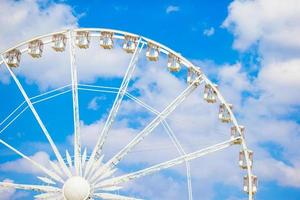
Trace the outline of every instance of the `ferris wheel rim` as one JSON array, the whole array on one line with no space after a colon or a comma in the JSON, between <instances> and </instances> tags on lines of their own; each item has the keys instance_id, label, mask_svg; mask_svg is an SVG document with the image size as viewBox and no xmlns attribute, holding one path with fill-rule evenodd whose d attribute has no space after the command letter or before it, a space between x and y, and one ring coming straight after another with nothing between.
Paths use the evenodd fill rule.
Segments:
<instances>
[{"instance_id":1,"label":"ferris wheel rim","mask_svg":"<svg viewBox=\"0 0 300 200\"><path fill-rule=\"evenodd\" d=\"M202 75L202 77L205 83L210 85L214 90L217 94L217 97L222 104L224 104L230 114L232 120L231 122L237 129L241 138L241 146L245 156L247 167L247 173L248 177L253 177L252 168L252 164L249 158L249 150L246 143L244 136L241 131L237 120L232 110L220 91L200 69L195 65L179 53L164 45L156 41L150 39L143 36L128 32L119 30L112 29L98 28L70 28L72 29L61 30L63 31L54 32L38 36L25 41L21 42L16 45L5 50L0 54L2 58L0 65L4 64L4 55L9 52L15 49L20 49L21 53L28 51L28 48L22 47L32 41L38 40L42 40L48 37L50 37L56 34L64 34L68 35L68 33L76 32L81 31L87 31L91 32L100 33L104 31L111 32L115 33L114 38L117 39L124 39L124 35L128 35L140 38L142 44L147 45L148 41L152 43L159 47L160 52L164 53L165 55L172 54L178 57L181 61L183 65L188 68L192 68L196 72ZM249 178L249 199L252 200L253 196L252 180L253 179ZM67 37L68 42L72 37L71 36Z\"/></svg>"}]
</instances>

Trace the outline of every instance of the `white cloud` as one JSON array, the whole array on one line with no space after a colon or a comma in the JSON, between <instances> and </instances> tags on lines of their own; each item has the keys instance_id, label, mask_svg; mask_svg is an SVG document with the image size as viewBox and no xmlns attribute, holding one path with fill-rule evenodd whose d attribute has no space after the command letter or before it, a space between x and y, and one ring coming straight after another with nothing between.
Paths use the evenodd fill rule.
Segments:
<instances>
[{"instance_id":1,"label":"white cloud","mask_svg":"<svg viewBox=\"0 0 300 200\"><path fill-rule=\"evenodd\" d=\"M187 196L185 192L183 192L185 189L185 185L181 181L181 183L176 180L171 179L173 178L162 176L164 175L157 174L159 175L155 175L148 177L147 178L147 179L130 184L128 188L129 192L134 194L138 194L137 197L140 198L144 198L156 200L163 199L172 199L174 200L185 199Z\"/></svg>"},{"instance_id":2,"label":"white cloud","mask_svg":"<svg viewBox=\"0 0 300 200\"><path fill-rule=\"evenodd\" d=\"M41 174L41 170L33 165L27 160L23 158L12 161L9 161L4 163L0 165L0 170L4 172L13 172L29 174ZM49 161L50 159L48 154L44 152L38 152L31 156L30 157L30 158L43 166L47 168L51 167L50 166Z\"/></svg>"},{"instance_id":3,"label":"white cloud","mask_svg":"<svg viewBox=\"0 0 300 200\"><path fill-rule=\"evenodd\" d=\"M264 180L268 180L271 181L276 180L280 185L287 186L291 186L293 187L298 186L299 188L300 182L300 177L299 166L294 166L294 167L286 165L284 162L269 158L270 159L258 160L258 161L256 165L256 170L261 176Z\"/></svg>"},{"instance_id":4,"label":"white cloud","mask_svg":"<svg viewBox=\"0 0 300 200\"><path fill-rule=\"evenodd\" d=\"M10 1L6 0L1 3L0 11L3 15L0 18L0 25L7 28L0 33L0 49L4 49L12 46L19 42L33 37L39 35L77 26L77 18L73 14L72 8L66 4L35 0L29 1ZM65 52L61 53L54 52L50 45L45 45L42 59L33 59L26 54L22 55L20 67L13 70L20 76L25 77L26 83L37 84L42 91L49 88L58 87L70 83L70 68L69 51L68 44ZM100 48L97 40L92 39L91 46L89 50L76 50L76 59L80 75L78 80L91 82L95 81L97 77L101 76L103 77L122 76L130 59L130 55L126 54L122 49L118 47L111 51L107 51ZM9 83L9 76L3 66L0 69L2 75L0 81L7 84ZM17 13L9 20L6 19L11 13Z\"/></svg>"},{"instance_id":5,"label":"white cloud","mask_svg":"<svg viewBox=\"0 0 300 200\"><path fill-rule=\"evenodd\" d=\"M235 0L229 7L229 14L223 24L223 26L230 30L235 36L234 47L241 51L245 51L253 46L257 46L258 52L261 60L257 78L255 80L257 89L261 91L261 99L267 99L271 102L273 106L293 106L298 104L300 86L300 76L298 72L300 69L300 41L298 35L300 35L300 28L298 25L300 18L300 5L299 1L295 0L282 1L278 0L273 1L269 0L241 1Z\"/></svg>"},{"instance_id":6,"label":"white cloud","mask_svg":"<svg viewBox=\"0 0 300 200\"><path fill-rule=\"evenodd\" d=\"M16 189L8 188L4 188L0 187L0 196L2 200L11 200L15 194L16 193ZM9 179L4 179L3 182L5 182L12 183L13 181Z\"/></svg>"},{"instance_id":7,"label":"white cloud","mask_svg":"<svg viewBox=\"0 0 300 200\"><path fill-rule=\"evenodd\" d=\"M171 13L180 11L180 7L178 6L171 5L166 8L166 13L169 14Z\"/></svg>"},{"instance_id":8,"label":"white cloud","mask_svg":"<svg viewBox=\"0 0 300 200\"><path fill-rule=\"evenodd\" d=\"M223 24L223 26L231 30L236 37L234 47L241 50L245 50L256 43L260 43L261 48L267 48L270 50L275 51L273 50L284 52L289 49L300 49L300 40L298 36L300 31L300 27L298 25L300 18L300 5L299 1L295 0L279 1L281 0L256 0L252 1L248 0L244 1L236 0L229 6L229 14Z\"/></svg>"},{"instance_id":9,"label":"white cloud","mask_svg":"<svg viewBox=\"0 0 300 200\"><path fill-rule=\"evenodd\" d=\"M90 101L88 105L88 109L93 110L98 110L100 106L99 104L99 100L100 101L105 99L105 96L100 96L102 97L95 97Z\"/></svg>"},{"instance_id":10,"label":"white cloud","mask_svg":"<svg viewBox=\"0 0 300 200\"><path fill-rule=\"evenodd\" d=\"M257 50L260 60L257 77L252 77L250 93L255 96L246 98L243 106L241 106L241 112L243 116L243 120L248 128L249 135L248 140L256 150L257 173L264 181L277 181L279 184L287 186L300 187L299 180L300 176L297 171L299 154L295 151L299 139L299 125L294 119L286 116L297 112L294 107L299 105L300 77L299 78L300 64L299 58L300 42L299 38L300 30L298 24L300 17L300 5L299 1L293 0L284 1L276 0L263 0L245 1L235 0L230 4L228 16L222 25L230 30L235 36L233 47L242 52L249 50ZM268 153L269 149L260 145L271 143L281 149L279 151L285 159L283 162L280 157L275 157Z\"/></svg>"},{"instance_id":11,"label":"white cloud","mask_svg":"<svg viewBox=\"0 0 300 200\"><path fill-rule=\"evenodd\" d=\"M24 0L18 1L2 0L0 10L1 14L0 21L0 26L6 28L0 34L0 49L4 49L9 47L21 41L38 35L56 31L68 28L77 26L77 18L73 14L72 8L68 5L61 3L56 3L47 0L43 1L37 0ZM10 16L8 21L7 16Z\"/></svg>"},{"instance_id":12,"label":"white cloud","mask_svg":"<svg viewBox=\"0 0 300 200\"><path fill-rule=\"evenodd\" d=\"M208 37L212 36L213 34L214 36L215 31L214 27L209 27L211 28L206 29L203 31L203 35L207 36Z\"/></svg>"}]
</instances>

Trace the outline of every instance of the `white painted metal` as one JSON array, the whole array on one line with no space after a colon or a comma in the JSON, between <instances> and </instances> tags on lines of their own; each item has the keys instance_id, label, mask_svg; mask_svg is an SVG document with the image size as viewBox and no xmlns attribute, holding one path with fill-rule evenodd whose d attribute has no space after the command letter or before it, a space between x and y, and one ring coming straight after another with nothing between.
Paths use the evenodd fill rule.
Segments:
<instances>
[{"instance_id":1,"label":"white painted metal","mask_svg":"<svg viewBox=\"0 0 300 200\"><path fill-rule=\"evenodd\" d=\"M162 124L165 130L169 136L172 142L175 146L177 150L181 155L185 155L186 153L175 135L171 128L168 124L166 120L164 120L163 119ZM187 176L188 194L189 200L191 200L193 199L191 174L190 165L188 161L186 161L186 172ZM159 112L153 108L137 98L128 93L126 93L126 97L127 96L134 101L139 104L153 113L157 115L159 115Z\"/></svg>"},{"instance_id":2,"label":"white painted metal","mask_svg":"<svg viewBox=\"0 0 300 200\"><path fill-rule=\"evenodd\" d=\"M91 191L91 187L88 181L83 178L84 177L78 176L73 176L67 180L63 186L63 195L65 199L66 200L87 200L90 196Z\"/></svg>"},{"instance_id":3,"label":"white painted metal","mask_svg":"<svg viewBox=\"0 0 300 200\"><path fill-rule=\"evenodd\" d=\"M40 164L33 160L29 157L25 155L21 152L13 147L7 143L0 139L0 143L2 144L20 156L31 163L31 164L39 169L49 176L55 180L56 180L63 183L64 182L61 177L60 177L56 174L52 172Z\"/></svg>"},{"instance_id":4,"label":"white painted metal","mask_svg":"<svg viewBox=\"0 0 300 200\"><path fill-rule=\"evenodd\" d=\"M35 200L45 200L45 199L47 200L52 199L59 200L63 198L61 194L57 193L41 193L43 194L36 195L34 196Z\"/></svg>"},{"instance_id":5,"label":"white painted metal","mask_svg":"<svg viewBox=\"0 0 300 200\"><path fill-rule=\"evenodd\" d=\"M82 155L82 161L81 159L82 165L82 167L84 167L87 159L87 148L85 148Z\"/></svg>"},{"instance_id":6,"label":"white painted metal","mask_svg":"<svg viewBox=\"0 0 300 200\"><path fill-rule=\"evenodd\" d=\"M165 120L163 120L162 124L164 128L170 137L175 146L181 155L184 155L185 153L183 149L172 130L171 129L168 124ZM159 112L150 106L143 102L137 98L131 95L130 92L129 94L127 91L125 95L148 110L157 115L159 115ZM187 179L188 187L189 200L193 199L192 196L191 174L190 170L190 166L189 162L186 162ZM90 85L83 85L86 87L98 88L105 89L113 89L111 90L95 90L93 91L100 92L112 92L115 91L115 93L118 93L114 90L117 90L117 88L113 87L98 86Z\"/></svg>"},{"instance_id":7,"label":"white painted metal","mask_svg":"<svg viewBox=\"0 0 300 200\"><path fill-rule=\"evenodd\" d=\"M0 187L16 189L29 190L29 191L44 192L60 192L61 190L61 189L51 186L32 185L22 184L18 184L7 182L0 182Z\"/></svg>"},{"instance_id":8,"label":"white painted metal","mask_svg":"<svg viewBox=\"0 0 300 200\"><path fill-rule=\"evenodd\" d=\"M38 176L37 178L44 182L45 183L51 185L55 185L56 183L56 182L47 177L42 177Z\"/></svg>"},{"instance_id":9,"label":"white painted metal","mask_svg":"<svg viewBox=\"0 0 300 200\"><path fill-rule=\"evenodd\" d=\"M6 130L13 122L29 108L28 104L27 106L20 111L13 119L8 122L6 126L5 126L0 130L0 134ZM45 98L39 99L41 100L32 101L32 103L33 105L39 103L43 102L58 96L62 95L71 91L72 90L66 90L68 91L61 92L57 94L52 95ZM10 117L15 113L19 110L18 109L22 107L23 103L15 109L10 115ZM8 117L4 119L6 120L4 121L3 122L3 123L9 119L9 117ZM31 99L33 99L32 97Z\"/></svg>"},{"instance_id":10,"label":"white painted metal","mask_svg":"<svg viewBox=\"0 0 300 200\"><path fill-rule=\"evenodd\" d=\"M71 169L73 165L72 159L67 149L66 151L66 157L69 168Z\"/></svg>"},{"instance_id":11,"label":"white painted metal","mask_svg":"<svg viewBox=\"0 0 300 200\"><path fill-rule=\"evenodd\" d=\"M105 200L140 200L142 199L132 198L133 197L128 197L120 195L108 193L96 193L95 192L94 197L99 198Z\"/></svg>"},{"instance_id":12,"label":"white painted metal","mask_svg":"<svg viewBox=\"0 0 300 200\"><path fill-rule=\"evenodd\" d=\"M79 105L78 94L78 78L76 62L75 51L75 42L74 40L75 36L73 35L73 31L69 31L69 41L70 61L71 70L72 90L72 100L73 110L74 130L74 163L76 174L77 175L82 175L81 158L80 127Z\"/></svg>"},{"instance_id":13,"label":"white painted metal","mask_svg":"<svg viewBox=\"0 0 300 200\"><path fill-rule=\"evenodd\" d=\"M116 97L113 105L111 109L108 117L100 135L94 148L90 158L87 164L86 170L89 171L91 166L93 162L97 161L100 156L101 156L101 152L105 141L107 137L108 133L111 128L116 116L122 101L125 93L126 93L127 88L136 66L140 53L143 48L143 43L140 47L140 43L141 39L140 38L136 47L135 51L132 56L126 72Z\"/></svg>"},{"instance_id":14,"label":"white painted metal","mask_svg":"<svg viewBox=\"0 0 300 200\"><path fill-rule=\"evenodd\" d=\"M195 159L211 153L227 148L231 146L233 141L240 138L235 138L237 139L231 139L215 145L196 151L195 152L184 155L171 160L158 164L151 167L121 176L106 180L95 186L95 188L98 188L112 186L121 184L141 177L160 171L164 169L170 168L176 165L178 165L184 162L193 160Z\"/></svg>"},{"instance_id":15,"label":"white painted metal","mask_svg":"<svg viewBox=\"0 0 300 200\"><path fill-rule=\"evenodd\" d=\"M11 76L14 80L28 105L36 119L48 141L50 144L55 154L57 159L65 173L69 176L71 176L71 174L69 170L63 160L61 155L58 150L49 133L44 124L41 120L32 103L17 77L7 64L2 55L2 59L5 65Z\"/></svg>"},{"instance_id":16,"label":"white painted metal","mask_svg":"<svg viewBox=\"0 0 300 200\"><path fill-rule=\"evenodd\" d=\"M190 85L176 98L151 122L129 143L112 158L100 169L97 171L92 180L93 183L101 174L111 170L114 166L116 166L121 159L125 156L138 144L148 135L170 114L196 89L202 80L201 76L200 76Z\"/></svg>"}]
</instances>

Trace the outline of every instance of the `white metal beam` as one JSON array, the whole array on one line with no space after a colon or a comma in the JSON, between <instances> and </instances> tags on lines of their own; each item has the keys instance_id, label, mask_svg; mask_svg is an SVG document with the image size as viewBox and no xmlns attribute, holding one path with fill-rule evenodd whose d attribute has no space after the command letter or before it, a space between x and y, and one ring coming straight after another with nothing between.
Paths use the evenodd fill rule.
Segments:
<instances>
[{"instance_id":1,"label":"white metal beam","mask_svg":"<svg viewBox=\"0 0 300 200\"><path fill-rule=\"evenodd\" d=\"M114 102L104 126L91 155L91 156L88 162L87 161L86 172L90 170L92 163L96 161L100 158L102 149L109 132L116 117L117 113L119 109L124 96L126 92L131 78L133 74L140 54L144 46L144 44L140 45L141 39L139 39L134 52L128 65L127 70L124 76L120 87L117 94Z\"/></svg>"},{"instance_id":2,"label":"white metal beam","mask_svg":"<svg viewBox=\"0 0 300 200\"><path fill-rule=\"evenodd\" d=\"M3 56L2 54L1 56L3 61L5 65L11 76L15 82L32 112L37 121L41 128L48 141L51 146L54 153L62 169L66 174L66 175L70 177L72 176L71 173L64 162L64 161L56 146L49 133L41 119L37 112L28 96L20 82L14 73L8 65L6 61Z\"/></svg>"},{"instance_id":3,"label":"white metal beam","mask_svg":"<svg viewBox=\"0 0 300 200\"><path fill-rule=\"evenodd\" d=\"M43 192L47 193L54 192L61 192L61 190L62 189L51 186L34 185L20 184L5 182L0 182L0 188L8 188L17 189L33 191L38 192Z\"/></svg>"},{"instance_id":4,"label":"white metal beam","mask_svg":"<svg viewBox=\"0 0 300 200\"><path fill-rule=\"evenodd\" d=\"M72 30L70 31L69 32L69 44L70 60L71 70L72 90L72 100L73 110L74 130L74 163L76 174L81 176L82 174L81 157L81 153L80 124L79 108L78 89L78 79L75 50L75 43L73 38L73 34Z\"/></svg>"},{"instance_id":5,"label":"white metal beam","mask_svg":"<svg viewBox=\"0 0 300 200\"><path fill-rule=\"evenodd\" d=\"M61 193L44 193L36 195L33 197L37 200L53 200L51 199L56 200L64 199Z\"/></svg>"},{"instance_id":6,"label":"white metal beam","mask_svg":"<svg viewBox=\"0 0 300 200\"><path fill-rule=\"evenodd\" d=\"M0 138L0 143L2 144L20 156L31 163L31 164L39 169L49 176L55 180L60 182L62 183L64 182L60 176L59 176L55 173L49 170L40 164L33 160L29 157L25 155L21 152L10 145L1 139Z\"/></svg>"},{"instance_id":7,"label":"white metal beam","mask_svg":"<svg viewBox=\"0 0 300 200\"><path fill-rule=\"evenodd\" d=\"M97 180L101 174L105 173L105 172L109 171L120 162L121 159L125 156L138 144L158 126L166 117L170 114L197 88L202 81L202 80L201 76L198 76L191 85L190 85L177 97L152 121L128 144L121 150L112 158L101 168L96 172L93 179L92 178L92 182Z\"/></svg>"},{"instance_id":8,"label":"white metal beam","mask_svg":"<svg viewBox=\"0 0 300 200\"><path fill-rule=\"evenodd\" d=\"M96 193L95 192L94 197L99 198L105 200L141 200L143 199L139 199L131 197L127 197L122 195L107 193Z\"/></svg>"},{"instance_id":9,"label":"white metal beam","mask_svg":"<svg viewBox=\"0 0 300 200\"><path fill-rule=\"evenodd\" d=\"M236 139L231 139L215 145L187 154L168 161L161 163L145 169L118 177L112 178L113 179L108 179L96 185L95 188L98 189L102 187L107 187L124 183L153 173L178 165L184 162L193 160L211 153L230 147L232 144L232 142L241 138L234 138Z\"/></svg>"}]
</instances>

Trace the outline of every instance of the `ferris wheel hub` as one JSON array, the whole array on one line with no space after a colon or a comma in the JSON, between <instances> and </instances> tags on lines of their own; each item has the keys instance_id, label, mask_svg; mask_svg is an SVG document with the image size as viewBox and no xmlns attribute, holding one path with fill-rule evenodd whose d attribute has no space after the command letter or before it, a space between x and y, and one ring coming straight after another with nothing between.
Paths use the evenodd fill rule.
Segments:
<instances>
[{"instance_id":1,"label":"ferris wheel hub","mask_svg":"<svg viewBox=\"0 0 300 200\"><path fill-rule=\"evenodd\" d=\"M82 177L78 176L74 176L74 177L69 178L65 183L63 187L63 195L65 200L86 200L89 198L90 192L90 185L87 180L86 180Z\"/></svg>"}]
</instances>

